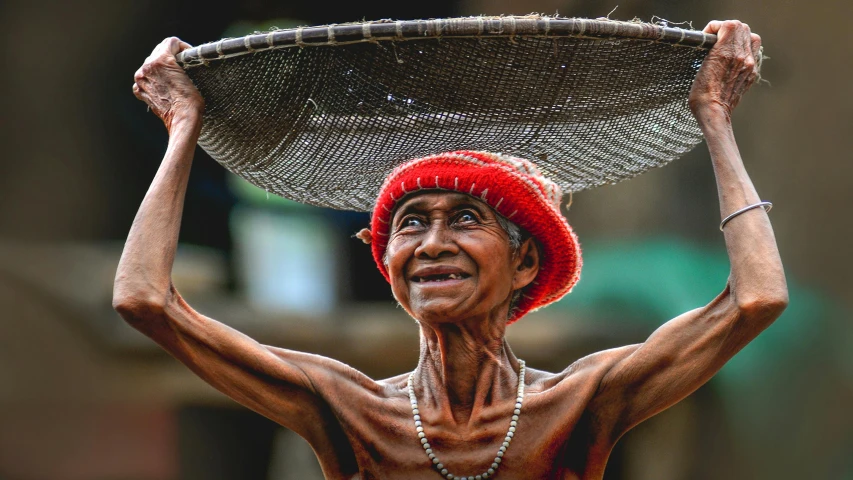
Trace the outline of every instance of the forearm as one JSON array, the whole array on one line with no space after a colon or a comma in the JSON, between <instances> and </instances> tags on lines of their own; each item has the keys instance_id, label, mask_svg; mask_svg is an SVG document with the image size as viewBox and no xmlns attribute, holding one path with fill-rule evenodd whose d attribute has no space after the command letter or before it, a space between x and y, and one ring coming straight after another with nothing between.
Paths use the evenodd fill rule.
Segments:
<instances>
[{"instance_id":1,"label":"forearm","mask_svg":"<svg viewBox=\"0 0 853 480\"><path fill-rule=\"evenodd\" d=\"M166 154L132 224L119 264L114 286L114 304L128 308L129 304L165 302L171 290L171 271L176 251L185 195L195 146L198 138L201 123L199 114L191 113L173 120Z\"/></svg>"},{"instance_id":2,"label":"forearm","mask_svg":"<svg viewBox=\"0 0 853 480\"><path fill-rule=\"evenodd\" d=\"M787 301L787 293L784 273L769 217L763 208L756 208L743 213L727 223L724 229L724 236L731 265L730 287L737 306L747 309L782 308ZM721 219L741 208L761 201L743 164L727 113L720 109L708 108L695 113L705 136L710 153L716 178L720 205Z\"/></svg>"}]
</instances>

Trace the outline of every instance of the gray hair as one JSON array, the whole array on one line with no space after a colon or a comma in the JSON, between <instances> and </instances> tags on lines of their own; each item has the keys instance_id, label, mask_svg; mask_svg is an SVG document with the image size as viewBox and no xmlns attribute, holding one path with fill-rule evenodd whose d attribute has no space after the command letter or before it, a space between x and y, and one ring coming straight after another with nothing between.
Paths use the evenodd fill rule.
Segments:
<instances>
[{"instance_id":1,"label":"gray hair","mask_svg":"<svg viewBox=\"0 0 853 480\"><path fill-rule=\"evenodd\" d=\"M507 234L509 238L509 244L512 251L515 252L519 249L523 240L523 231L521 227L495 211L497 221L502 228Z\"/></svg>"},{"instance_id":2,"label":"gray hair","mask_svg":"<svg viewBox=\"0 0 853 480\"><path fill-rule=\"evenodd\" d=\"M528 232L510 220L495 211L497 221L502 228L507 234L509 238L509 244L513 254L517 253L523 241L531 236ZM523 294L524 288L512 292L508 314L508 318L512 317Z\"/></svg>"}]
</instances>

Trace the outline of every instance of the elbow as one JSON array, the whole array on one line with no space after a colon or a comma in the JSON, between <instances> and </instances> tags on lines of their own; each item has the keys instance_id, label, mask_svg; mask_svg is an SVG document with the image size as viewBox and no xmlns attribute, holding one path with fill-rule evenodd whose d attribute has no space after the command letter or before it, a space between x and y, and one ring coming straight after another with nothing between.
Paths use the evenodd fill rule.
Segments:
<instances>
[{"instance_id":1,"label":"elbow","mask_svg":"<svg viewBox=\"0 0 853 480\"><path fill-rule=\"evenodd\" d=\"M121 288L121 285L116 285L114 289L112 304L113 309L127 322L135 327L153 318L159 318L164 315L167 305L167 295L158 292Z\"/></svg>"},{"instance_id":2,"label":"elbow","mask_svg":"<svg viewBox=\"0 0 853 480\"><path fill-rule=\"evenodd\" d=\"M783 288L771 291L767 291L752 295L747 295L737 298L737 307L742 317L753 320L762 322L768 325L777 319L784 311L788 307L789 300L787 288L783 286Z\"/></svg>"}]
</instances>

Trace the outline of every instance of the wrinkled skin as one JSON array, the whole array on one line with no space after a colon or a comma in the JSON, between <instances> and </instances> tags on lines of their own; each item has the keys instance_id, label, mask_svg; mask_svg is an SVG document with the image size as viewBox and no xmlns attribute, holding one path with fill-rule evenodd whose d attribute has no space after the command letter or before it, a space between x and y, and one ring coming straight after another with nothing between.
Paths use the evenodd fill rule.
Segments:
<instances>
[{"instance_id":1,"label":"wrinkled skin","mask_svg":"<svg viewBox=\"0 0 853 480\"><path fill-rule=\"evenodd\" d=\"M495 212L486 204L465 194L444 192L430 192L411 196L400 203L391 222L391 233L387 250L387 265L395 297L413 317L427 323L457 323L462 318L469 318L474 325L493 318L500 319L496 324L503 325L508 316L510 295L514 291L524 288L534 279L538 270L538 252L530 239L517 251L511 251L507 234L497 221ZM451 273L464 277L460 279L428 282L417 280L425 274Z\"/></svg>"},{"instance_id":2,"label":"wrinkled skin","mask_svg":"<svg viewBox=\"0 0 853 480\"><path fill-rule=\"evenodd\" d=\"M249 408L299 433L313 446L327 478L438 479L417 438L404 375L377 381L335 360L261 344L193 310L173 287L170 277L192 155L201 124L202 99L173 57L188 45L172 37L159 45L137 73L133 92L163 120L170 134L169 148L134 221L117 271L113 306L129 323L147 335L212 385ZM400 303L420 322L421 356L414 373L414 386L426 434L436 454L453 474L475 476L488 468L504 436L515 399L519 363L504 338L510 293L534 279L540 262L537 250L529 241L513 252L490 210L463 195L431 192L406 199L394 216L388 259L392 288ZM724 235L732 272L720 295L706 305L666 322L641 344L604 351L581 359L556 374L527 367L525 400L517 431L496 476L503 479L601 479L610 452L617 440L630 428L681 400L703 384L735 354L779 316L787 303L786 283L770 223L763 209L753 209L727 223ZM689 101L707 142L717 180L722 216L760 200L741 162L729 116L757 76L756 59L761 40L739 21L711 22L705 30L720 36L697 75ZM424 284L415 277L443 272L461 275L446 284Z\"/></svg>"}]
</instances>

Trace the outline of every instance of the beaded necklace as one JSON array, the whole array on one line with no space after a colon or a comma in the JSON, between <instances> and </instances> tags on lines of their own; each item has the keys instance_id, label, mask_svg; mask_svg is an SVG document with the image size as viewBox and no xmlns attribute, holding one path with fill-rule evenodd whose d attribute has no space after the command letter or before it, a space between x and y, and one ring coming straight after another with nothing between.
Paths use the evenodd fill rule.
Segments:
<instances>
[{"instance_id":1,"label":"beaded necklace","mask_svg":"<svg viewBox=\"0 0 853 480\"><path fill-rule=\"evenodd\" d=\"M508 431L502 444L498 451L496 456L487 471L479 475L459 477L449 472L433 451L424 431L417 402L414 391L413 382L414 371L409 375L407 385L412 408L414 422L419 439L428 457L438 472L445 478L449 480L480 480L494 477L504 455L510 444L515 433L523 401L525 381L525 364L524 360L519 360L519 366L517 396Z\"/></svg>"}]
</instances>

